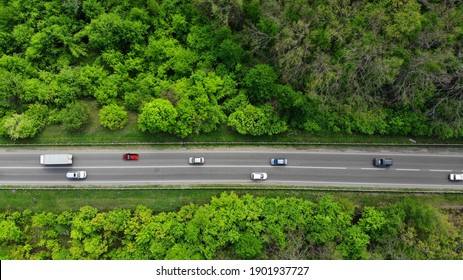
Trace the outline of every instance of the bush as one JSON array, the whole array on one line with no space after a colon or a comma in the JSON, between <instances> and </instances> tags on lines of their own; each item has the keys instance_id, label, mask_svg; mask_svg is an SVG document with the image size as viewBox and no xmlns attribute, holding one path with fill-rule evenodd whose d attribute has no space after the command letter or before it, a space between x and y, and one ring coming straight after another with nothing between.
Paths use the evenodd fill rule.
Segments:
<instances>
[{"instance_id":1,"label":"bush","mask_svg":"<svg viewBox=\"0 0 463 280\"><path fill-rule=\"evenodd\" d=\"M78 101L80 102L74 102L67 105L61 112L61 121L67 131L76 131L83 127L88 122L89 116L89 111L87 106L84 102Z\"/></svg>"},{"instance_id":2,"label":"bush","mask_svg":"<svg viewBox=\"0 0 463 280\"><path fill-rule=\"evenodd\" d=\"M102 126L110 129L113 130L121 129L127 124L128 120L128 114L124 109L124 108L115 104L111 104L111 105L104 106L100 111L99 118L100 116L100 122Z\"/></svg>"}]
</instances>

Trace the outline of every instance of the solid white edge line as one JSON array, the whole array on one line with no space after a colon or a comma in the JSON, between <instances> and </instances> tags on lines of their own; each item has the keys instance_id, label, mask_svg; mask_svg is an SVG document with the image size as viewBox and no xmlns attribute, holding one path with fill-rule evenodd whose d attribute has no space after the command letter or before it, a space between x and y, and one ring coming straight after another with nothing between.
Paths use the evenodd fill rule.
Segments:
<instances>
[{"instance_id":1,"label":"solid white edge line","mask_svg":"<svg viewBox=\"0 0 463 280\"><path fill-rule=\"evenodd\" d=\"M458 184L425 184L403 183L391 183L387 184L385 183L345 182L334 182L312 181L293 181L295 180L281 181L268 180L260 181L254 181L250 179L242 179L240 180L181 180L171 181L167 180L151 181L109 181L103 182L87 180L63 182L41 182L33 184L35 186L39 186L43 185L48 186L66 187L70 189L73 187L85 187L89 186L93 187L98 186L113 186L113 183L123 183L137 185L151 185L155 184L170 185L193 185L213 183L222 184L231 184L235 183L240 184L268 184L277 186L283 184L295 184L295 186L310 186L333 187L361 186L378 187L391 188L389 187L408 188L416 188L420 189L435 188L453 189ZM29 182L14 182L14 183L23 185L33 185Z\"/></svg>"}]
</instances>

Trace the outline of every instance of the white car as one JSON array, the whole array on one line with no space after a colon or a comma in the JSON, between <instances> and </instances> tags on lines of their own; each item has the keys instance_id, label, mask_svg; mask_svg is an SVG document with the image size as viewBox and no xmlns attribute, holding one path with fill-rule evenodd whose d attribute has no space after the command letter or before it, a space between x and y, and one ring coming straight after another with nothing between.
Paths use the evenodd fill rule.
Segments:
<instances>
[{"instance_id":1,"label":"white car","mask_svg":"<svg viewBox=\"0 0 463 280\"><path fill-rule=\"evenodd\" d=\"M266 180L267 178L267 173L263 172L255 172L251 173L251 179L254 180Z\"/></svg>"},{"instance_id":2,"label":"white car","mask_svg":"<svg viewBox=\"0 0 463 280\"><path fill-rule=\"evenodd\" d=\"M87 176L87 172L85 171L70 171L66 173L66 178L71 179L85 179Z\"/></svg>"},{"instance_id":3,"label":"white car","mask_svg":"<svg viewBox=\"0 0 463 280\"><path fill-rule=\"evenodd\" d=\"M204 157L189 157L189 164L204 164L205 160Z\"/></svg>"},{"instance_id":4,"label":"white car","mask_svg":"<svg viewBox=\"0 0 463 280\"><path fill-rule=\"evenodd\" d=\"M452 181L463 181L463 174L455 174L451 173L453 174L449 174L449 180Z\"/></svg>"}]
</instances>

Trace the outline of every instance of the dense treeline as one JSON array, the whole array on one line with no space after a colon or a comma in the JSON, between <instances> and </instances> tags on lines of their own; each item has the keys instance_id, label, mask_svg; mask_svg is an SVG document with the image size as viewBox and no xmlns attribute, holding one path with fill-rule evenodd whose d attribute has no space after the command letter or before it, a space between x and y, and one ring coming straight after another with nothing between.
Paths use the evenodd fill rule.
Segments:
<instances>
[{"instance_id":1,"label":"dense treeline","mask_svg":"<svg viewBox=\"0 0 463 280\"><path fill-rule=\"evenodd\" d=\"M399 203L377 207L366 206L355 207L348 200L337 200L330 196L325 196L312 201L295 198L263 198L246 195L239 197L233 193L224 193L219 197L213 197L209 203L204 205L191 204L182 207L178 212L156 213L144 206L139 206L135 209L115 209L104 213L87 205L76 212L68 211L60 213L43 212L38 214L28 210L20 212L7 211L0 214L0 259L206 259L426 259L463 259L463 236L461 216L443 214L431 206L409 199Z\"/></svg>"},{"instance_id":2,"label":"dense treeline","mask_svg":"<svg viewBox=\"0 0 463 280\"><path fill-rule=\"evenodd\" d=\"M382 0L360 1L336 0L311 1L301 0L234 0L230 1L208 0L49 0L0 0L0 134L15 140L37 136L47 125L60 124L69 131L79 130L86 124L91 113L86 102L93 100L100 105L100 125L115 130L127 125L129 112L137 113L139 130L151 133L166 132L185 139L192 134L208 133L226 125L240 133L257 136L278 134L291 129L301 129L311 132L325 130L351 133L456 137L463 136L463 4L457 0Z\"/></svg>"}]
</instances>

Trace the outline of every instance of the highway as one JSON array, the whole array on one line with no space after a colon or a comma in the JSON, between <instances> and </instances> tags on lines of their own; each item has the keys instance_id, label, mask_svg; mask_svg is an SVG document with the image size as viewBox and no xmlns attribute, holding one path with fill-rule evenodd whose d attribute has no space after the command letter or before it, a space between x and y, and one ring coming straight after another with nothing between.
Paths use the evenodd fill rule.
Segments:
<instances>
[{"instance_id":1,"label":"highway","mask_svg":"<svg viewBox=\"0 0 463 280\"><path fill-rule=\"evenodd\" d=\"M463 154L453 151L428 151L363 149L353 150L344 149L336 150L300 149L250 148L236 149L223 149L131 150L127 149L95 150L70 149L60 150L2 150L0 154L0 186L18 185L37 186L77 186L98 185L102 186L159 184L166 185L229 184L274 185L376 187L439 189L454 189L463 190L463 182L449 182L448 173L463 173ZM70 153L74 155L73 166L44 166L39 163L40 153ZM388 168L379 168L372 165L373 157L392 157L395 165ZM70 180L65 177L66 171L86 170L89 176L84 180ZM268 173L268 180L256 182L250 179L250 172L260 171ZM188 156L205 156L205 164L194 166L188 164ZM269 161L273 157L288 158L288 166L270 166ZM122 155L127 152L139 153L140 161L122 161Z\"/></svg>"}]
</instances>

